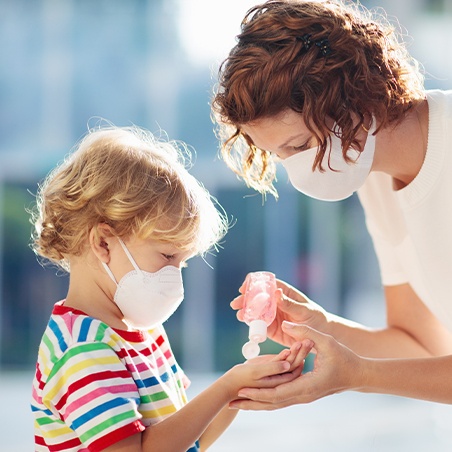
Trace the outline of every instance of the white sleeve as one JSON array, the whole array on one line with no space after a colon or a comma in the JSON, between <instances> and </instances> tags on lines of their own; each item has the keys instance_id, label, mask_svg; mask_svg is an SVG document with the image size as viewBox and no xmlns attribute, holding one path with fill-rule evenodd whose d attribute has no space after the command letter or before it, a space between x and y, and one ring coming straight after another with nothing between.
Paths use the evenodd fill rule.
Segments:
<instances>
[{"instance_id":1,"label":"white sleeve","mask_svg":"<svg viewBox=\"0 0 452 452\"><path fill-rule=\"evenodd\" d=\"M407 234L405 221L397 200L392 189L392 180L388 175L381 173L371 173L363 186L358 192L359 198L364 210L367 228L373 241L374 247L378 260L380 268L381 278L383 285L396 285L404 283L408 281L407 276L398 254L399 245L403 242Z\"/></svg>"},{"instance_id":2,"label":"white sleeve","mask_svg":"<svg viewBox=\"0 0 452 452\"><path fill-rule=\"evenodd\" d=\"M382 284L385 286L399 285L407 282L407 277L401 264L398 257L395 246L378 233L378 230L369 218L366 221L367 227L373 242L374 247L379 264Z\"/></svg>"}]
</instances>

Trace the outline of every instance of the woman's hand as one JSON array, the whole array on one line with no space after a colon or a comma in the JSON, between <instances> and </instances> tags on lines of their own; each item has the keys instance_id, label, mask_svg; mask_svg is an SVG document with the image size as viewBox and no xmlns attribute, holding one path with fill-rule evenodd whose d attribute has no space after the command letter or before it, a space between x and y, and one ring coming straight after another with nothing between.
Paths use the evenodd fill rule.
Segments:
<instances>
[{"instance_id":1,"label":"woman's hand","mask_svg":"<svg viewBox=\"0 0 452 452\"><path fill-rule=\"evenodd\" d=\"M306 357L312 349L313 342L309 340L303 341L295 341L290 349L283 350L277 355L263 355L249 360L242 364L239 364L233 367L220 378L223 382L223 387L227 392L227 396L230 401L237 399L239 391L244 387L253 388L273 388L277 386L291 381L297 378L301 375Z\"/></svg>"},{"instance_id":2,"label":"woman's hand","mask_svg":"<svg viewBox=\"0 0 452 452\"><path fill-rule=\"evenodd\" d=\"M357 389L363 384L364 378L363 368L365 360L337 341L331 336L319 332L305 325L298 325L284 321L282 328L284 334L291 337L293 341L313 341L316 355L313 370L275 387L245 388L239 392L239 396L248 400L234 400L229 407L247 410L272 410L302 403L307 403L329 395L347 390Z\"/></svg>"},{"instance_id":3,"label":"woman's hand","mask_svg":"<svg viewBox=\"0 0 452 452\"><path fill-rule=\"evenodd\" d=\"M329 314L320 306L292 286L280 280L277 280L278 289L276 293L277 309L276 318L268 328L267 334L269 338L285 346L289 346L295 342L294 338L286 333L281 327L282 321L308 325L313 328L324 332L328 332L328 318ZM231 308L238 310L237 318L243 322L243 314L242 310L244 298L244 283L239 290L241 294L231 302Z\"/></svg>"}]
</instances>

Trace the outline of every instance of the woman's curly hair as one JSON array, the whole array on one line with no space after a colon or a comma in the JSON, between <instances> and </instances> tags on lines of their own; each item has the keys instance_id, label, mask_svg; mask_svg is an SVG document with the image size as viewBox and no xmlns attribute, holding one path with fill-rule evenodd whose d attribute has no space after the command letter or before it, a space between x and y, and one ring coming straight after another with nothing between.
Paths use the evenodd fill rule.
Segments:
<instances>
[{"instance_id":1,"label":"woman's curly hair","mask_svg":"<svg viewBox=\"0 0 452 452\"><path fill-rule=\"evenodd\" d=\"M214 206L219 206L206 190L186 169L189 155L188 148L182 143L159 140L148 131L134 127L129 128L110 127L92 131L83 138L73 153L49 174L38 190L36 210L31 214L35 228L33 246L35 253L69 271L70 257L82 255L89 244L89 233L98 223L105 223L111 226L116 236L123 237L134 235L142 239L150 238L198 253L204 253L217 244L226 232L228 227L225 215Z\"/></svg>"},{"instance_id":2,"label":"woman's curly hair","mask_svg":"<svg viewBox=\"0 0 452 452\"><path fill-rule=\"evenodd\" d=\"M269 192L277 196L274 186L276 168L269 152L256 148L250 138L241 131L241 126L263 118L273 117L289 109L302 114L303 120L320 145L313 168L322 170L321 163L327 148L328 138L333 131L326 126L325 121L328 116L336 123L345 150L351 147L361 150L355 137L366 118L373 116L381 128L401 120L416 100L424 98L423 76L416 61L408 54L406 47L396 30L384 17L373 18L371 12L351 2L323 1L271 0L250 9L243 20L237 42L219 68L219 83L212 101L212 116L217 125L217 135L222 144L221 153L228 166L244 179L248 185L263 193ZM328 42L330 52L325 55L319 45L305 46L307 38L313 43ZM353 117L358 118L358 123L353 123Z\"/></svg>"}]
</instances>

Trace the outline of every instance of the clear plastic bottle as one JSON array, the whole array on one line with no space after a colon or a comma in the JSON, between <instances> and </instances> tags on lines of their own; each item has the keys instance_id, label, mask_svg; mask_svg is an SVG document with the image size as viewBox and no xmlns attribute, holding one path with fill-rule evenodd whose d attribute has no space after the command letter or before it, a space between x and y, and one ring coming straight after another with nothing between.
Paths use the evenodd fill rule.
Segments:
<instances>
[{"instance_id":1,"label":"clear plastic bottle","mask_svg":"<svg viewBox=\"0 0 452 452\"><path fill-rule=\"evenodd\" d=\"M271 324L275 318L276 314L276 304L275 293L277 288L275 275L270 272L263 272L257 272L249 273L245 281L244 301L243 308L244 321L249 325L249 342L245 343L242 349L242 354L247 360L258 356L260 352L260 348L258 344L265 341L267 337L267 326Z\"/></svg>"}]
</instances>

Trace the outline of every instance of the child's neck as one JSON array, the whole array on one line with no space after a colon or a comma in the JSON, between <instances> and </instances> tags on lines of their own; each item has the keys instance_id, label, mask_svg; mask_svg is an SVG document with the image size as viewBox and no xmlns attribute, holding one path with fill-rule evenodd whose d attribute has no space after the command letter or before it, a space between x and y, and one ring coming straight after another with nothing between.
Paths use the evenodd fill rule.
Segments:
<instances>
[{"instance_id":1,"label":"child's neck","mask_svg":"<svg viewBox=\"0 0 452 452\"><path fill-rule=\"evenodd\" d=\"M109 277L104 274L101 268L97 267L95 263L81 262L71 263L71 267L69 288L64 305L81 311L92 317L97 318L113 328L124 330L130 330L128 326L123 320L122 314L118 307L113 300L114 294L109 293L108 289L104 286L104 282Z\"/></svg>"}]
</instances>

